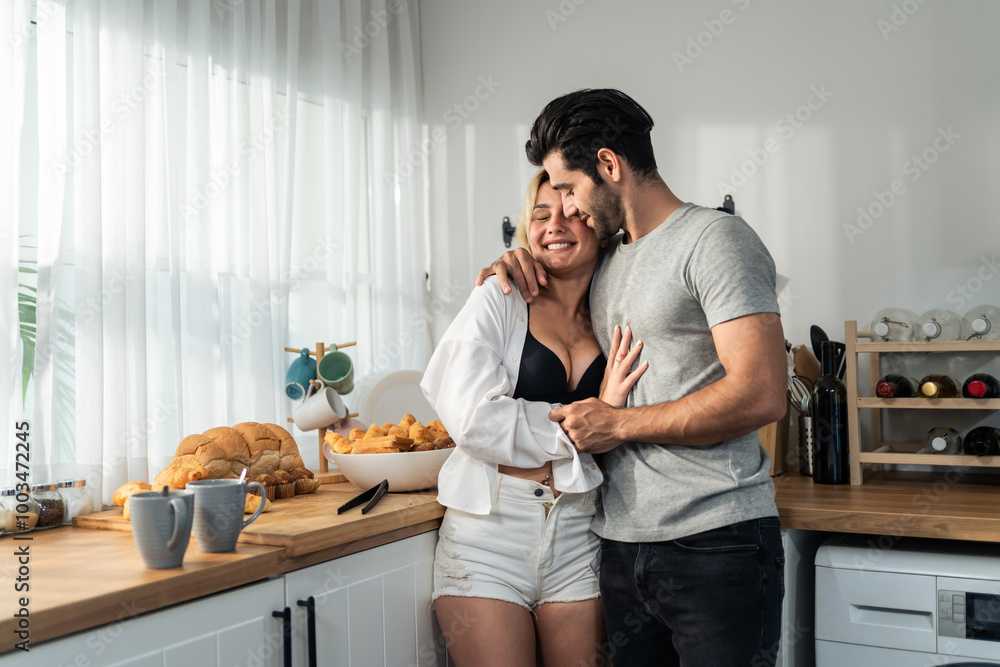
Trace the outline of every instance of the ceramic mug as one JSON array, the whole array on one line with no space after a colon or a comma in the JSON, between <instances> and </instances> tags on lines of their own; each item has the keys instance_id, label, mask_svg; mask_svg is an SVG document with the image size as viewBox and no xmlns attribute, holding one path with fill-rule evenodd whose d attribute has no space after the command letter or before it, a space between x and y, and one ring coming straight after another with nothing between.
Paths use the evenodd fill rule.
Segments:
<instances>
[{"instance_id":1,"label":"ceramic mug","mask_svg":"<svg viewBox=\"0 0 1000 667\"><path fill-rule=\"evenodd\" d=\"M300 400L306 395L309 385L309 381L316 379L317 364L314 359L310 357L308 348L303 348L299 357L291 363L286 374L285 394L293 400Z\"/></svg>"},{"instance_id":2,"label":"ceramic mug","mask_svg":"<svg viewBox=\"0 0 1000 667\"><path fill-rule=\"evenodd\" d=\"M331 351L323 356L317 366L317 372L320 378L327 386L332 387L339 395L345 395L354 389L354 372L353 363L349 355L340 351Z\"/></svg>"},{"instance_id":3,"label":"ceramic mug","mask_svg":"<svg viewBox=\"0 0 1000 667\"><path fill-rule=\"evenodd\" d=\"M191 536L194 511L194 493L186 490L171 490L166 497L160 491L138 493L129 497L131 531L135 544L146 567L152 569L163 569L179 567L182 563Z\"/></svg>"},{"instance_id":4,"label":"ceramic mug","mask_svg":"<svg viewBox=\"0 0 1000 667\"><path fill-rule=\"evenodd\" d=\"M308 395L302 405L294 412L293 421L300 430L307 431L331 425L340 421L347 415L347 409L337 392L332 387L324 386L317 388L313 385L309 389Z\"/></svg>"},{"instance_id":5,"label":"ceramic mug","mask_svg":"<svg viewBox=\"0 0 1000 667\"><path fill-rule=\"evenodd\" d=\"M194 516L192 528L196 541L201 551L211 553L234 551L240 532L257 518L263 510L264 502L260 503L248 520L243 520L247 492L249 487L259 488L261 497L266 499L266 493L263 485L255 481L244 483L237 479L205 479L186 483L186 488L194 494Z\"/></svg>"}]
</instances>

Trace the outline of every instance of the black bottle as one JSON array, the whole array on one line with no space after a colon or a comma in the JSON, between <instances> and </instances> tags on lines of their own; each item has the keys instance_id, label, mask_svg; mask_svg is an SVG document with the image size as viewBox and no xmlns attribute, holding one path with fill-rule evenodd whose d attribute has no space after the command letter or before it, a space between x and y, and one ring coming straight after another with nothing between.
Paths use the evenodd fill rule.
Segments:
<instances>
[{"instance_id":1,"label":"black bottle","mask_svg":"<svg viewBox=\"0 0 1000 667\"><path fill-rule=\"evenodd\" d=\"M908 377L896 374L889 374L884 376L876 383L875 392L878 397L885 398L905 398L917 396L917 386L915 380Z\"/></svg>"},{"instance_id":2,"label":"black bottle","mask_svg":"<svg viewBox=\"0 0 1000 667\"><path fill-rule=\"evenodd\" d=\"M979 398L983 399L1000 398L1000 380L990 374L984 373L977 373L966 379L962 389L962 395L967 398Z\"/></svg>"},{"instance_id":3,"label":"black bottle","mask_svg":"<svg viewBox=\"0 0 1000 667\"><path fill-rule=\"evenodd\" d=\"M821 343L821 377L814 383L812 391L812 415L815 447L813 480L817 483L830 484L841 484L850 482L847 416L847 397L846 386L835 374L833 363L833 346L828 340Z\"/></svg>"},{"instance_id":4,"label":"black bottle","mask_svg":"<svg viewBox=\"0 0 1000 667\"><path fill-rule=\"evenodd\" d=\"M1000 429L988 426L982 426L973 429L967 434L963 442L963 450L965 454L979 456L1000 456Z\"/></svg>"}]
</instances>

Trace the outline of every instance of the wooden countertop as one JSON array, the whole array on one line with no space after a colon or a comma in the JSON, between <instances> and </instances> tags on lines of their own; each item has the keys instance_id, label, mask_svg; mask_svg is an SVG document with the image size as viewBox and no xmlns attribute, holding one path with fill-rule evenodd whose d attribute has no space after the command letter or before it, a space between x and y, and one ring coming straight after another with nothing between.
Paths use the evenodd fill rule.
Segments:
<instances>
[{"instance_id":1,"label":"wooden countertop","mask_svg":"<svg viewBox=\"0 0 1000 667\"><path fill-rule=\"evenodd\" d=\"M389 494L366 517L374 520L353 521L351 529L329 524L320 536L313 525L303 529L311 546L321 546L302 555L293 555L287 547L240 543L233 552L218 554L201 553L192 535L182 567L159 571L145 568L136 549L130 532L91 529L74 526L29 533L30 540L16 540L13 535L0 538L0 577L6 589L0 597L0 636L7 638L0 645L0 654L12 650L17 623L13 616L21 596L29 597L30 639L32 645L122 619L185 602L436 529L440 524L445 509L436 503L436 490L403 494ZM14 552L21 547L28 547L28 592L14 591L20 565ZM321 489L356 493L362 491L347 483L324 485ZM330 493L329 510L333 517L343 500L343 493ZM378 520L379 512L391 513L391 521ZM365 525L377 526L377 530L366 530Z\"/></svg>"},{"instance_id":2,"label":"wooden countertop","mask_svg":"<svg viewBox=\"0 0 1000 667\"><path fill-rule=\"evenodd\" d=\"M894 472L870 474L862 486L814 484L811 477L796 475L781 475L774 478L776 502L783 528L837 532L995 542L1000 543L1000 479L995 475L964 474L951 470L943 473Z\"/></svg>"},{"instance_id":3,"label":"wooden countertop","mask_svg":"<svg viewBox=\"0 0 1000 667\"><path fill-rule=\"evenodd\" d=\"M434 491L392 495L405 496L405 500L378 505L373 512L394 512L392 523L372 521L380 530L368 531L360 524L349 530L330 524L317 534L314 524L305 532L309 547L322 547L299 556L286 546L240 543L233 553L203 554L192 537L182 568L152 571L144 567L128 532L67 527L27 534L32 540L0 539L0 579L10 586L0 598L0 636L12 638L19 595L29 596L31 643L35 644L140 614L175 605L438 528L445 509L436 503ZM896 472L871 475L862 486L816 484L808 477L786 474L774 478L777 504L783 527L793 529L1000 542L1000 481L996 476ZM19 573L15 549L28 545L28 593L15 593L14 584ZM348 484L333 484L320 488L355 493L361 491ZM334 514L343 494L330 493L330 512ZM12 650L14 641L0 642L0 653Z\"/></svg>"}]
</instances>

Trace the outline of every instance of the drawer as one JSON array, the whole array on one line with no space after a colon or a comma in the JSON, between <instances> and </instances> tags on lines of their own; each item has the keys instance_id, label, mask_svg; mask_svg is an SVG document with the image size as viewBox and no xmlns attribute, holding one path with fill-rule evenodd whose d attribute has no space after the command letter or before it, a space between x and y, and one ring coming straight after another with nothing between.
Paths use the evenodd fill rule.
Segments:
<instances>
[{"instance_id":1,"label":"drawer","mask_svg":"<svg viewBox=\"0 0 1000 667\"><path fill-rule=\"evenodd\" d=\"M929 576L816 567L816 610L815 631L816 639L887 648L894 648L932 653L937 650L936 613L936 577Z\"/></svg>"}]
</instances>

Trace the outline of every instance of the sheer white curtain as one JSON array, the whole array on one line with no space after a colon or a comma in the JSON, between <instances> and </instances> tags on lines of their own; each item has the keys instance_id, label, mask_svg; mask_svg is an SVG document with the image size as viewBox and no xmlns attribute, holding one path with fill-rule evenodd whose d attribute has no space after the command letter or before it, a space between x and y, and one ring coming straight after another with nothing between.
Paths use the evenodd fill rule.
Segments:
<instances>
[{"instance_id":1,"label":"sheer white curtain","mask_svg":"<svg viewBox=\"0 0 1000 667\"><path fill-rule=\"evenodd\" d=\"M143 2L38 0L37 28L19 50L3 44L0 75L15 99L0 101L1 176L0 287L2 294L0 364L20 376L15 306L8 304L16 283L18 200L20 126L17 78L31 49L37 60L38 198L38 335L31 412L36 477L86 476L108 502L115 488L131 479L150 479L168 462L181 438L217 426L251 420L283 423L293 407L283 393L292 286L304 279L327 281L328 301L311 307L328 310L329 341L355 340L361 330L379 334L353 351L359 369L424 367L427 331L420 323L424 300L423 173L400 175L398 155L411 148L419 133L419 53L416 3L349 0L147 0ZM323 151L325 220L315 244L328 250L320 263L293 255L291 238L296 223L296 150ZM300 63L321 71L322 141L297 136ZM20 413L19 386L5 380L0 393L6 423ZM26 1L0 9L0 28L15 31ZM13 453L3 458L11 482ZM12 427L1 421L5 448ZM399 346L400 327L406 324L407 339ZM359 301L370 304L359 316Z\"/></svg>"}]
</instances>

